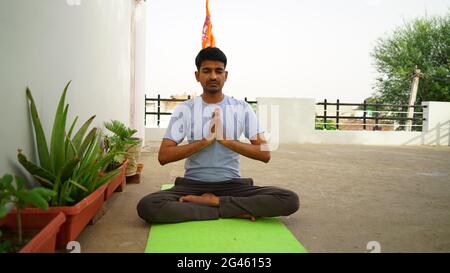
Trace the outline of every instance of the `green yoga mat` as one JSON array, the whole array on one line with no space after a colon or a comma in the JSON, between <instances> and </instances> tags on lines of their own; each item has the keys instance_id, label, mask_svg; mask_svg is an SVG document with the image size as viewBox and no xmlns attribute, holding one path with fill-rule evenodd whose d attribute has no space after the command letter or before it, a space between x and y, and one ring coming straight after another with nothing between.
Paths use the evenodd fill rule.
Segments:
<instances>
[{"instance_id":1,"label":"green yoga mat","mask_svg":"<svg viewBox=\"0 0 450 273\"><path fill-rule=\"evenodd\" d=\"M149 235L145 251L147 253L306 253L307 251L280 220L276 218L258 218L255 222L245 219L224 219L204 221L192 221L179 223L165 224L152 224ZM167 189L173 186L172 184L163 184L162 189Z\"/></svg>"}]
</instances>

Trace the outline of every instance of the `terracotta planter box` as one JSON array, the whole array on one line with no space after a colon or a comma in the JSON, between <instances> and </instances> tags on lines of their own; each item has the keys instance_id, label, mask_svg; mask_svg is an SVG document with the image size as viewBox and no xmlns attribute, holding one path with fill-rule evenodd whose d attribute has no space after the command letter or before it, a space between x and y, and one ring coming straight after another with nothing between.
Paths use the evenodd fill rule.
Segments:
<instances>
[{"instance_id":1,"label":"terracotta planter box","mask_svg":"<svg viewBox=\"0 0 450 273\"><path fill-rule=\"evenodd\" d=\"M144 165L141 163L140 162L137 166L137 173L141 173L143 169Z\"/></svg>"},{"instance_id":2,"label":"terracotta planter box","mask_svg":"<svg viewBox=\"0 0 450 273\"><path fill-rule=\"evenodd\" d=\"M144 166L142 163L140 163L137 165L137 169L136 174L135 174L131 176L126 176L126 183L133 184L138 184L140 183L142 170Z\"/></svg>"},{"instance_id":3,"label":"terracotta planter box","mask_svg":"<svg viewBox=\"0 0 450 273\"><path fill-rule=\"evenodd\" d=\"M23 231L40 230L26 245L22 247L19 253L54 253L57 239L57 235L61 227L66 220L65 214L61 212L56 214L46 213L39 214L33 213L22 212L21 215ZM10 213L5 218L0 221L0 226L6 226L11 229L16 230L17 228L16 213Z\"/></svg>"},{"instance_id":4,"label":"terracotta planter box","mask_svg":"<svg viewBox=\"0 0 450 273\"><path fill-rule=\"evenodd\" d=\"M113 192L117 190L120 185L122 191L125 189L126 185L126 180L125 175L128 164L128 159L126 159L123 164L119 167L120 171L118 175L107 183L108 186L105 192L105 200L107 200L113 193Z\"/></svg>"},{"instance_id":5,"label":"terracotta planter box","mask_svg":"<svg viewBox=\"0 0 450 273\"><path fill-rule=\"evenodd\" d=\"M66 217L66 221L62 226L58 235L56 244L57 248L65 248L68 242L75 240L82 231L102 206L104 202L104 196L108 185L105 184L85 198L73 206L55 207L49 207L48 211L36 208L26 208L21 211L31 214L33 213L41 215L48 214L53 214L63 212Z\"/></svg>"}]
</instances>

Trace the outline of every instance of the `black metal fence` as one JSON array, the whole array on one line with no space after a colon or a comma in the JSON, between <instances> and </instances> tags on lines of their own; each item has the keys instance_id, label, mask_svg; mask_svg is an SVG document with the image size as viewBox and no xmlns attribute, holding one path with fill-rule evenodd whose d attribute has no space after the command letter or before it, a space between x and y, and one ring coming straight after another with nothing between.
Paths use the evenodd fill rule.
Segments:
<instances>
[{"instance_id":1,"label":"black metal fence","mask_svg":"<svg viewBox=\"0 0 450 273\"><path fill-rule=\"evenodd\" d=\"M421 131L425 120L423 117L423 109L427 106L419 105L401 105L395 104L367 103L367 100L362 103L343 103L338 100L335 103L325 100L316 104L323 106L323 115L316 115L316 129L340 129L344 126L355 126L360 127L361 125L363 130L365 130L371 125L372 130L382 130L382 127L388 127L390 126L397 127L396 130L403 130L407 127L406 121L412 120L412 130ZM358 107L357 109L353 109L353 111L362 111L362 116L346 115L341 115L341 106L351 106ZM407 118L408 108L413 108L413 118ZM361 123L346 123L341 121L343 120L358 120L363 122ZM335 106L335 110L329 110L328 106ZM327 114L330 112L334 112L334 114ZM374 123L369 121L374 120Z\"/></svg>"},{"instance_id":2,"label":"black metal fence","mask_svg":"<svg viewBox=\"0 0 450 273\"><path fill-rule=\"evenodd\" d=\"M165 98L161 98L160 93L159 95L158 93L157 98L147 98L146 94L145 96L145 113L144 124L147 125L147 115L156 115L157 119L156 122L158 127L160 127L161 120L161 116L166 115L170 115L173 113L169 112L162 112L161 109L161 102L183 102L190 99L191 97L189 94L186 99ZM156 102L155 111L147 111L147 107L149 102ZM257 104L257 101L251 101L246 98L245 96L244 100L248 103L252 105L253 104Z\"/></svg>"}]
</instances>

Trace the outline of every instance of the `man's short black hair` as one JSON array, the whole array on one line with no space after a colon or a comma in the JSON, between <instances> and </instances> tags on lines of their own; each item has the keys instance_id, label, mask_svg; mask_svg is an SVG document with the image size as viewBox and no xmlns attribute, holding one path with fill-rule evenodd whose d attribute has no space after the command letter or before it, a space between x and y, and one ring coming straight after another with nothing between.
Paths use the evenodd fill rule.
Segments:
<instances>
[{"instance_id":1,"label":"man's short black hair","mask_svg":"<svg viewBox=\"0 0 450 273\"><path fill-rule=\"evenodd\" d=\"M208 60L219 61L224 63L224 67L226 67L227 63L227 58L226 56L219 48L215 47L208 47L203 49L202 49L198 54L195 60L195 62L198 72L200 69L201 65L203 61Z\"/></svg>"}]
</instances>

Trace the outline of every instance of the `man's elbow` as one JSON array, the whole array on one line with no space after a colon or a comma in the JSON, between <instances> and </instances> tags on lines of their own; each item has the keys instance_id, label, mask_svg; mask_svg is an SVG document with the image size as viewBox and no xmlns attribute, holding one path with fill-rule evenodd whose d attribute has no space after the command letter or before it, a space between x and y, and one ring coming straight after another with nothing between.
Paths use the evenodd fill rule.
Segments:
<instances>
[{"instance_id":1,"label":"man's elbow","mask_svg":"<svg viewBox=\"0 0 450 273\"><path fill-rule=\"evenodd\" d=\"M271 157L270 152L265 152L263 155L262 161L265 163L268 163L270 161Z\"/></svg>"},{"instance_id":2,"label":"man's elbow","mask_svg":"<svg viewBox=\"0 0 450 273\"><path fill-rule=\"evenodd\" d=\"M160 164L161 165L163 166L168 163L167 159L163 158L165 157L160 154L158 157L158 160Z\"/></svg>"}]
</instances>

